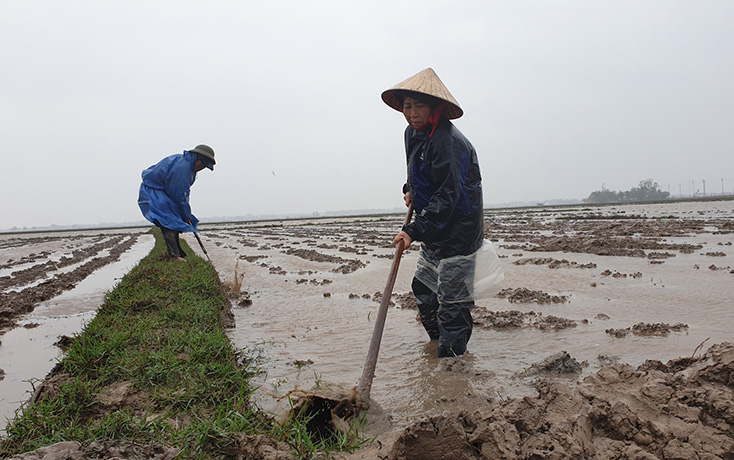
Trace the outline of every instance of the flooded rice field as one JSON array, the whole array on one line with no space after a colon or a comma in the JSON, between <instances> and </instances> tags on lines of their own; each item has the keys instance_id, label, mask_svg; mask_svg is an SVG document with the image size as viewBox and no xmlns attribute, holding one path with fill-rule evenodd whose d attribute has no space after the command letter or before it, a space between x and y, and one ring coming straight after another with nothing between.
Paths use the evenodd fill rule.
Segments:
<instances>
[{"instance_id":1,"label":"flooded rice field","mask_svg":"<svg viewBox=\"0 0 734 460\"><path fill-rule=\"evenodd\" d=\"M615 362L637 366L648 360L666 361L702 353L712 345L731 340L734 321L734 201L486 211L486 236L497 246L505 273L504 287L493 300L479 302L473 313L475 326L466 357L438 361L435 342L430 342L417 318L417 308L409 288L419 249L415 243L403 256L392 299L394 307L389 310L371 394L375 417L369 428L377 432L404 427L419 418L450 410L478 408L500 400L536 394L536 382L548 378L573 383ZM361 376L380 299L386 283L394 250L389 244L402 224L402 216L293 221L205 228L199 233L223 281L233 281L235 270L244 276L242 289L250 294L251 305L234 306L236 325L230 336L236 345L258 353L262 385L256 394L260 406L279 415L288 409L288 391L322 387L353 388ZM189 245L199 249L192 237Z\"/></svg>"},{"instance_id":2,"label":"flooded rice field","mask_svg":"<svg viewBox=\"0 0 734 460\"><path fill-rule=\"evenodd\" d=\"M30 396L37 383L43 379L63 354L65 339L80 331L104 300L104 294L114 286L120 278L151 251L154 241L153 236L139 229L127 231L86 231L0 235L0 352L0 435L4 432L6 422Z\"/></svg>"},{"instance_id":3,"label":"flooded rice field","mask_svg":"<svg viewBox=\"0 0 734 460\"><path fill-rule=\"evenodd\" d=\"M430 342L419 321L410 285L418 253L416 242L404 253L391 300L372 387L366 430L373 436L410 429L415 437L417 420L450 412L490 410L499 403L536 395L541 382L560 382L572 386L617 363L636 367L657 359L662 362L702 355L719 343L734 341L734 200L659 204L486 210L485 235L496 245L505 273L504 287L495 298L477 303L469 352L464 357L438 360L435 342ZM241 275L244 302L232 302L236 326L228 332L236 347L247 349L261 371L255 398L264 410L281 415L289 409L287 394L294 389L353 388L362 374L380 298L386 284L394 249L389 243L402 225L403 215L212 225L201 225L200 236L225 285ZM0 370L0 412L7 418L28 395L33 379L42 379L61 354L58 338L75 333L101 303L104 293L152 247L152 236L131 232L83 232L47 235L0 236ZM204 256L192 234L183 237L198 254ZM91 266L93 260L116 256L120 260Z\"/></svg>"}]
</instances>

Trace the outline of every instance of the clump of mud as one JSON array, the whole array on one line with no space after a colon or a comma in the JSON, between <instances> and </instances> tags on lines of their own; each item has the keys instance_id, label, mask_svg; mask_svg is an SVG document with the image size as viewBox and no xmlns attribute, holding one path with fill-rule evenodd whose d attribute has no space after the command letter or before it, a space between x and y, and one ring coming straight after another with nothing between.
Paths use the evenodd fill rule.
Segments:
<instances>
[{"instance_id":1,"label":"clump of mud","mask_svg":"<svg viewBox=\"0 0 734 460\"><path fill-rule=\"evenodd\" d=\"M570 328L575 328L577 325L576 321L565 318L558 317L553 315L549 315L545 316L541 316L538 320L535 321L534 326L541 330L559 331Z\"/></svg>"},{"instance_id":2,"label":"clump of mud","mask_svg":"<svg viewBox=\"0 0 734 460\"><path fill-rule=\"evenodd\" d=\"M548 304L553 304L564 303L568 301L567 296L560 295L562 296L551 295L541 291L536 291L525 288L507 288L501 290L496 296L502 298L507 298L510 303L527 303Z\"/></svg>"},{"instance_id":3,"label":"clump of mud","mask_svg":"<svg viewBox=\"0 0 734 460\"><path fill-rule=\"evenodd\" d=\"M180 449L157 444L141 445L122 440L108 440L104 439L95 441L84 447L76 441L61 442L29 452L11 457L18 460L65 460L69 459L88 460L111 459L123 460L144 458L154 460L166 460L173 459L179 453Z\"/></svg>"},{"instance_id":4,"label":"clump of mud","mask_svg":"<svg viewBox=\"0 0 734 460\"><path fill-rule=\"evenodd\" d=\"M611 276L614 278L626 278L631 277L629 278L637 279L642 277L642 273L640 272L636 272L631 274L621 273L616 271L612 272L611 270L607 269L600 274L600 276L604 277Z\"/></svg>"},{"instance_id":5,"label":"clump of mud","mask_svg":"<svg viewBox=\"0 0 734 460\"><path fill-rule=\"evenodd\" d=\"M672 331L681 332L688 329L688 325L678 323L671 325L664 323L636 323L632 328L633 333L639 335L668 335Z\"/></svg>"},{"instance_id":6,"label":"clump of mud","mask_svg":"<svg viewBox=\"0 0 734 460\"><path fill-rule=\"evenodd\" d=\"M478 306L473 309L473 321L474 325L485 329L504 330L513 330L523 328L535 328L545 331L557 331L565 329L577 327L576 321L551 315L545 315L532 311L523 313L517 310L501 311L493 311L481 306Z\"/></svg>"},{"instance_id":7,"label":"clump of mud","mask_svg":"<svg viewBox=\"0 0 734 460\"><path fill-rule=\"evenodd\" d=\"M289 249L281 252L284 254L299 257L306 260L320 262L337 263L342 264L332 270L335 273L349 274L367 265L359 259L346 259L336 256L327 255L314 250L304 249Z\"/></svg>"},{"instance_id":8,"label":"clump of mud","mask_svg":"<svg viewBox=\"0 0 734 460\"><path fill-rule=\"evenodd\" d=\"M540 376L555 376L576 375L582 373L582 366L577 360L573 358L565 351L561 351L550 356L539 363L535 363L529 368L519 374L519 377Z\"/></svg>"},{"instance_id":9,"label":"clump of mud","mask_svg":"<svg viewBox=\"0 0 734 460\"><path fill-rule=\"evenodd\" d=\"M567 268L587 268L589 269L598 267L595 263L579 264L574 261L569 261L565 259L558 260L553 258L548 257L546 258L521 258L512 263L516 265L548 265L548 268L552 269Z\"/></svg>"},{"instance_id":10,"label":"clump of mud","mask_svg":"<svg viewBox=\"0 0 734 460\"><path fill-rule=\"evenodd\" d=\"M475 307L472 314L475 325L489 329L505 330L522 328L530 318L538 315L534 312L523 313L517 310L503 311L491 311L484 307Z\"/></svg>"},{"instance_id":11,"label":"clump of mud","mask_svg":"<svg viewBox=\"0 0 734 460\"><path fill-rule=\"evenodd\" d=\"M290 417L296 417L306 422L306 428L311 435L323 439L328 439L338 432L346 434L350 432L350 426L365 406L359 398L359 394L356 387L350 390L331 388L322 388L310 391L297 389L289 392L288 396L292 402L292 409L288 415Z\"/></svg>"},{"instance_id":12,"label":"clump of mud","mask_svg":"<svg viewBox=\"0 0 734 460\"><path fill-rule=\"evenodd\" d=\"M641 336L668 336L672 331L681 332L688 329L688 325L680 323L670 325L666 323L644 323L637 323L630 328L618 329L609 328L605 332L610 335L617 338L622 338L631 333Z\"/></svg>"},{"instance_id":13,"label":"clump of mud","mask_svg":"<svg viewBox=\"0 0 734 460\"><path fill-rule=\"evenodd\" d=\"M404 309L411 309L416 310L418 309L417 300L415 296L412 292L408 292L403 294L392 294L391 298L395 300L395 302L399 305Z\"/></svg>"},{"instance_id":14,"label":"clump of mud","mask_svg":"<svg viewBox=\"0 0 734 460\"><path fill-rule=\"evenodd\" d=\"M625 364L616 364L605 368L574 386L544 380L537 385L538 396L503 401L488 409L475 411L467 410L436 416L416 422L403 431L381 457L393 460L434 460L450 458L460 460L489 459L607 459L616 458L639 459L734 459L734 342L711 346L704 356L696 358L683 358L664 364L658 361L648 362L635 369Z\"/></svg>"},{"instance_id":15,"label":"clump of mud","mask_svg":"<svg viewBox=\"0 0 734 460\"><path fill-rule=\"evenodd\" d=\"M67 336L68 335L60 335L62 336L58 336L58 340L53 344L65 352L70 348L73 343L75 339L75 338Z\"/></svg>"},{"instance_id":16,"label":"clump of mud","mask_svg":"<svg viewBox=\"0 0 734 460\"><path fill-rule=\"evenodd\" d=\"M654 237L632 237L628 236L610 237L601 229L597 235L580 235L573 237L567 235L559 236L543 236L537 235L531 238L529 242L522 245L502 245L505 249L544 252L562 252L594 254L604 256L646 257L646 250L662 251L669 250L676 250L687 254L702 249L702 245L662 243L660 236L665 233L654 233L654 230L644 229L645 234L654 234ZM633 230L625 233L635 233Z\"/></svg>"}]
</instances>

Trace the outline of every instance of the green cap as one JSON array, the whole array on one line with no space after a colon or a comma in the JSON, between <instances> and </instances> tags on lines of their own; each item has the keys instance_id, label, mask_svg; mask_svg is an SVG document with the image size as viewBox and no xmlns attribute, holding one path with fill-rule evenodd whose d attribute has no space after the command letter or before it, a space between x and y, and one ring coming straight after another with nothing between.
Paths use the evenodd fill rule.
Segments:
<instances>
[{"instance_id":1,"label":"green cap","mask_svg":"<svg viewBox=\"0 0 734 460\"><path fill-rule=\"evenodd\" d=\"M206 167L213 170L213 167L216 163L214 150L209 146L204 144L200 144L193 149L189 150L189 152L198 154L205 158L205 160L202 160Z\"/></svg>"}]
</instances>

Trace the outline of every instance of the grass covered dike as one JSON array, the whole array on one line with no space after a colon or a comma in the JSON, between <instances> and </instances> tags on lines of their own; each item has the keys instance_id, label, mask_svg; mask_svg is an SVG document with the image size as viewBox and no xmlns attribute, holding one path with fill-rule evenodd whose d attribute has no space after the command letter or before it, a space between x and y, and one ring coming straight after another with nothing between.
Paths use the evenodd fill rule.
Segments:
<instances>
[{"instance_id":1,"label":"grass covered dike","mask_svg":"<svg viewBox=\"0 0 734 460\"><path fill-rule=\"evenodd\" d=\"M223 322L230 314L230 302L214 268L198 256L182 241L189 256L187 262L169 261L160 231L153 229L156 239L155 248L108 293L96 316L73 341L64 357L36 390L31 403L25 406L7 428L7 437L0 442L0 459L67 441L76 441L82 449L96 448L95 458L103 458L105 449L116 451L117 458L254 459L266 458L297 459L332 458L334 452L355 450L363 442L353 433L336 433L325 439L309 434L306 420L295 413L282 425L257 409L249 399L254 389L249 380L258 372L253 359L240 350L235 350L226 334Z\"/></svg>"}]
</instances>

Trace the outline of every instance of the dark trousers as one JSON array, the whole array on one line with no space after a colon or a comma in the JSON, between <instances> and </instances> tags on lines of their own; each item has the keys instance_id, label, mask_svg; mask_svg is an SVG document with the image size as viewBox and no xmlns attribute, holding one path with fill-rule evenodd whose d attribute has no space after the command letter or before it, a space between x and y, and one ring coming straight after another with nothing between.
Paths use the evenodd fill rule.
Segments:
<instances>
[{"instance_id":1,"label":"dark trousers","mask_svg":"<svg viewBox=\"0 0 734 460\"><path fill-rule=\"evenodd\" d=\"M169 255L174 258L178 257L185 258L186 254L182 248L180 244L179 237L180 232L166 228L157 223L157 225L161 230L167 249Z\"/></svg>"},{"instance_id":2,"label":"dark trousers","mask_svg":"<svg viewBox=\"0 0 734 460\"><path fill-rule=\"evenodd\" d=\"M412 283L412 290L416 297L421 321L431 340L438 340L438 357L443 358L463 355L467 349L467 345L472 333L473 323L471 312L474 302L456 303L440 305L437 295L415 277Z\"/></svg>"}]
</instances>

